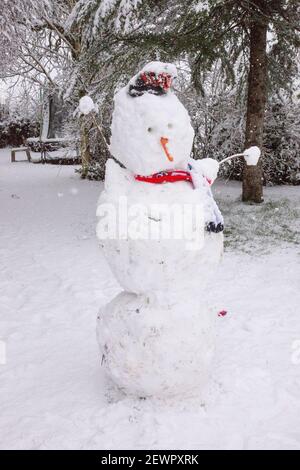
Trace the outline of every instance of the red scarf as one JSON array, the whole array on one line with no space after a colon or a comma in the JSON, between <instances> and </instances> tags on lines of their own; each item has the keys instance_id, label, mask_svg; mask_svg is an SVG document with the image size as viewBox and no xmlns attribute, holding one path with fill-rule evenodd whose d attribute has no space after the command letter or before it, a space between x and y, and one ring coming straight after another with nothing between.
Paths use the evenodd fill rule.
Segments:
<instances>
[{"instance_id":1,"label":"red scarf","mask_svg":"<svg viewBox=\"0 0 300 470\"><path fill-rule=\"evenodd\" d=\"M170 183L180 181L187 181L193 184L192 178L190 173L188 171L182 170L166 170L148 176L136 175L135 174L135 179L139 181L157 184L160 184L170 182Z\"/></svg>"},{"instance_id":2,"label":"red scarf","mask_svg":"<svg viewBox=\"0 0 300 470\"><path fill-rule=\"evenodd\" d=\"M193 185L192 177L190 172L183 170L166 170L148 176L138 175L134 176L136 180L149 183L160 184L169 182L171 183L179 181L188 181ZM212 185L212 180L206 177L205 178L209 185Z\"/></svg>"}]
</instances>

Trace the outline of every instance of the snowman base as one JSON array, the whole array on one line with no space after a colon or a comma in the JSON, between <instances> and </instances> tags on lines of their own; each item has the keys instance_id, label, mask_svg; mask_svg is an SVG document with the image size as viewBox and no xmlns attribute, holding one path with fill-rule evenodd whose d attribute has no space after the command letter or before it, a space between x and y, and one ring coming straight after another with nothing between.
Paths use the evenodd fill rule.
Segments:
<instances>
[{"instance_id":1,"label":"snowman base","mask_svg":"<svg viewBox=\"0 0 300 470\"><path fill-rule=\"evenodd\" d=\"M102 364L108 376L119 389L127 395L141 398L152 397L158 398L177 397L191 397L198 396L207 379L210 364L214 349L215 339L214 329L215 317L208 307L195 300L187 301L181 298L162 304L144 295L137 295L133 293L122 292L101 310L99 314L97 330L98 341L102 355Z\"/></svg>"}]
</instances>

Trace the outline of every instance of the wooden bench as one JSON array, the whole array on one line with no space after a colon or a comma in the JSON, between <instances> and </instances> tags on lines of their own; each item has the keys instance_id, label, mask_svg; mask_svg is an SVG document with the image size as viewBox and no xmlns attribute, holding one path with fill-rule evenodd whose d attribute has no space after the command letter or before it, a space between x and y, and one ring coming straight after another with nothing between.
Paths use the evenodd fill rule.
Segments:
<instances>
[{"instance_id":1,"label":"wooden bench","mask_svg":"<svg viewBox=\"0 0 300 470\"><path fill-rule=\"evenodd\" d=\"M15 148L11 149L11 162L16 162L16 157L15 157L17 152L25 152L27 157L27 159L30 163L31 159L30 149L27 147L18 147L20 148Z\"/></svg>"}]
</instances>

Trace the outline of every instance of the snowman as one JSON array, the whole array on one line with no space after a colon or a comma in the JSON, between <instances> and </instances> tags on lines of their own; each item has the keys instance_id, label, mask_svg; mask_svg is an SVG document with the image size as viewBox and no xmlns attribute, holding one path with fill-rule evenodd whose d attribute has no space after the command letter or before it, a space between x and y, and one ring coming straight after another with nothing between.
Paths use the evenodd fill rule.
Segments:
<instances>
[{"instance_id":1,"label":"snowman","mask_svg":"<svg viewBox=\"0 0 300 470\"><path fill-rule=\"evenodd\" d=\"M194 135L188 113L171 89L177 73L175 65L151 61L115 95L110 148L113 158L107 161L104 190L100 196L97 211L98 220L97 235L106 260L123 290L112 301L102 308L98 316L97 333L103 365L109 379L128 395L143 397L197 396L208 378L210 363L214 349L216 312L207 302L207 284L213 275L223 253L223 219L211 192L211 186L218 173L218 163L213 159L194 160L190 158Z\"/></svg>"}]
</instances>

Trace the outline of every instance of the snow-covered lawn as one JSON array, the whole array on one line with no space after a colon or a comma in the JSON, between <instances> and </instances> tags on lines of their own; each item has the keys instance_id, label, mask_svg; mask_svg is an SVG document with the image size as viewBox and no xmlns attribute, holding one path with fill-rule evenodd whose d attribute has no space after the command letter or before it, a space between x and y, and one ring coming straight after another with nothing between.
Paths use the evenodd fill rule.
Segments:
<instances>
[{"instance_id":1,"label":"snow-covered lawn","mask_svg":"<svg viewBox=\"0 0 300 470\"><path fill-rule=\"evenodd\" d=\"M300 270L299 221L300 187L279 187L266 189L266 203L260 207L242 205L238 200L241 184L218 182L215 189L227 222L227 248L222 265L209 294L218 311L225 308L229 315L218 319L218 343L210 381L202 397L197 400L176 402L128 399L106 391L95 336L96 317L99 307L114 296L119 289L98 249L95 234L95 206L101 187L100 183L80 180L73 167L20 163L10 164L8 150L0 150L0 157L0 381L0 448L29 449L63 449L74 448L93 449L144 448L211 449L300 448Z\"/></svg>"}]
</instances>

